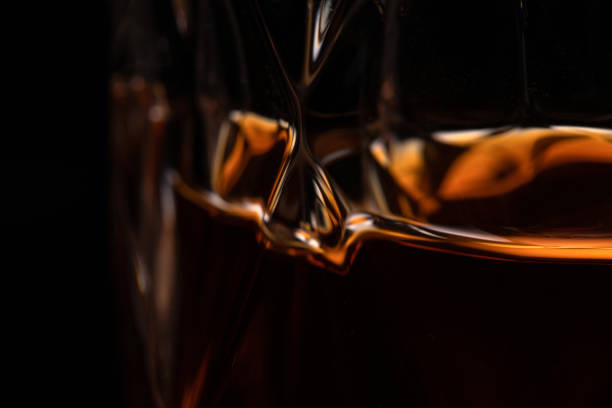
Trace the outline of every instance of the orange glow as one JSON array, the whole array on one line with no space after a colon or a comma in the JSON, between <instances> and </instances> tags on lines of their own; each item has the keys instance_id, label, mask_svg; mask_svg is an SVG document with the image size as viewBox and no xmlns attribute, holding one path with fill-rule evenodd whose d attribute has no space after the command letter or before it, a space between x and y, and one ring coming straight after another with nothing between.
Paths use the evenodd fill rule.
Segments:
<instances>
[{"instance_id":1,"label":"orange glow","mask_svg":"<svg viewBox=\"0 0 612 408\"><path fill-rule=\"evenodd\" d=\"M258 241L266 248L301 258L344 275L364 241L378 239L390 240L406 246L482 258L520 261L591 262L612 264L612 235L598 224L598 230L563 228L530 231L510 228L503 233L459 223L434 223L426 217L442 210L452 201L503 196L531 183L540 173L566 164L591 163L612 164L612 132L579 128L539 128L517 129L486 135L476 132L461 133L458 145L453 134L443 141L452 143L453 155L445 164L437 188L432 182L431 167L438 165L435 141L417 139L374 141L368 149L381 171L388 173L398 189L392 194L380 190L381 200L394 200L394 207L383 201L380 205L371 204L358 211L346 204L336 190L325 169L299 149L296 132L283 121L267 119L251 113L233 112L222 131L213 169L213 192L195 190L186 184L175 174L172 178L175 191L213 214L255 224L258 228ZM303 204L306 216L292 228L276 225L274 210L289 171L289 162L294 155L302 155L303 180L312 190L311 201ZM249 176L247 168L253 160L261 160L276 170L271 191L233 199L227 195L243 177ZM282 154L267 156L281 143ZM193 391L185 401L189 404L198 398ZM425 155L426 149L433 149L434 155ZM399 215L386 209L395 208Z\"/></svg>"}]
</instances>

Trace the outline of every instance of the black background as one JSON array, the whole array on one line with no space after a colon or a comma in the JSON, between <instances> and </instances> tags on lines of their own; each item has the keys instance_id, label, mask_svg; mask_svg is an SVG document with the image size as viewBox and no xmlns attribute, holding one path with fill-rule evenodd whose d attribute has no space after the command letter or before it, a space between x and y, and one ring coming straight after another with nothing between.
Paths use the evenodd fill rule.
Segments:
<instances>
[{"instance_id":1,"label":"black background","mask_svg":"<svg viewBox=\"0 0 612 408\"><path fill-rule=\"evenodd\" d=\"M4 334L9 343L5 350L10 377L8 389L16 394L25 406L39 399L45 405L96 407L122 406L117 323L118 311L109 267L108 146L108 9L105 2L80 2L76 4L46 4L10 5L5 10L3 61L4 69L4 122L0 152L0 165L2 190L0 227L3 233L3 262L5 317Z\"/></svg>"}]
</instances>

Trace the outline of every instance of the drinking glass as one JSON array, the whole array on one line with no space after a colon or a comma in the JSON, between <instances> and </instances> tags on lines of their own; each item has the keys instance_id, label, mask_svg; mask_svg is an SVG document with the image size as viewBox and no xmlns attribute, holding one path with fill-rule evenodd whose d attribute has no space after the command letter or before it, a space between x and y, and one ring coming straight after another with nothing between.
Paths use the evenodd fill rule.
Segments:
<instances>
[{"instance_id":1,"label":"drinking glass","mask_svg":"<svg viewBox=\"0 0 612 408\"><path fill-rule=\"evenodd\" d=\"M125 312L122 337L126 402L131 406L181 407L394 406L461 407L604 407L612 403L612 323L609 317L612 250L612 60L604 32L607 24L605 2L590 0L571 6L551 0L444 2L437 0L302 0L137 0L113 3L113 72L110 82L115 267L120 305Z\"/></svg>"}]
</instances>

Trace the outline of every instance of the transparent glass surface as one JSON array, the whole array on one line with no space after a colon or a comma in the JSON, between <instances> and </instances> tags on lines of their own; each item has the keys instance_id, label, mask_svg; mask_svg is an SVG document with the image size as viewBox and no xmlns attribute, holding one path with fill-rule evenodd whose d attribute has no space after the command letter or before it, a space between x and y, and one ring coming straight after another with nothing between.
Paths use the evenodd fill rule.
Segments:
<instances>
[{"instance_id":1,"label":"transparent glass surface","mask_svg":"<svg viewBox=\"0 0 612 408\"><path fill-rule=\"evenodd\" d=\"M140 341L132 350L140 355L146 384L131 394L135 403L163 407L262 406L600 407L610 402L612 338L607 310L612 304L604 289L612 258L612 51L604 32L609 24L605 2L591 0L569 6L552 0L512 0L459 2L425 1L138 0L113 3L113 74L110 79L113 162L113 205L118 266L128 294L124 307L133 314Z\"/></svg>"}]
</instances>

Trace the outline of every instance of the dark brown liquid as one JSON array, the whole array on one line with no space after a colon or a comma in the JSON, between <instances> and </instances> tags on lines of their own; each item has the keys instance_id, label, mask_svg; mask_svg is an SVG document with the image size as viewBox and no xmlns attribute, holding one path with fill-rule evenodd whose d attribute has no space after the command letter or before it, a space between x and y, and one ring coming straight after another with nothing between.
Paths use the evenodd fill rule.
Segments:
<instances>
[{"instance_id":1,"label":"dark brown liquid","mask_svg":"<svg viewBox=\"0 0 612 408\"><path fill-rule=\"evenodd\" d=\"M313 223L284 224L287 218L277 218L291 170L287 164L295 155L292 129L288 125L251 114L235 114L220 139L212 179L213 191L197 191L174 174L176 230L175 249L179 278L175 397L182 407L230 406L243 407L329 406L518 407L605 407L612 396L612 330L607 311L612 309L610 266L587 263L610 259L609 189L598 182L611 168L609 131L571 128L513 130L491 135L485 132L438 134L428 142L417 140L383 146L374 142L370 149L379 172L372 175L382 184L380 206L357 203L336 190L346 208L339 212L317 201L300 203L308 208L344 215L334 227L350 231L331 247ZM545 184L537 178L548 170L549 192L563 192L563 183L582 183L582 197L557 195L544 202L551 216L526 228L530 215L522 208L511 208L521 198L537 196ZM460 256L428 249L480 255L503 255L508 261ZM502 236L505 225L494 218L504 208L514 228ZM261 175L274 168L272 179L251 177L254 169ZM579 206L567 218L559 218L568 205ZM418 230L439 234L436 239L425 240ZM343 185L337 174L331 178L330 188ZM328 194L321 178L309 180ZM449 227L429 223L445 217ZM584 223L585 216L593 216L594 224ZM487 246L487 253L469 250ZM512 164L513 171L497 174ZM430 172L442 174L435 182ZM362 223L369 234L359 234ZM528 244L512 245L519 238ZM351 156L339 155L335 163ZM480 226L478 232L465 225ZM588 175L589 164L596 173ZM408 207L396 204L404 199ZM464 205L465 211L451 210Z\"/></svg>"},{"instance_id":2,"label":"dark brown liquid","mask_svg":"<svg viewBox=\"0 0 612 408\"><path fill-rule=\"evenodd\" d=\"M403 246L391 240L378 239L364 242L347 275L340 276L301 259L266 250L256 241L257 227L212 216L198 206L176 193L176 252L179 274L176 339L176 376L172 400L180 407L240 407L335 406L371 407L388 406L451 407L607 407L612 401L612 329L608 313L612 308L610 269L601 266L506 262L451 255Z\"/></svg>"}]
</instances>

